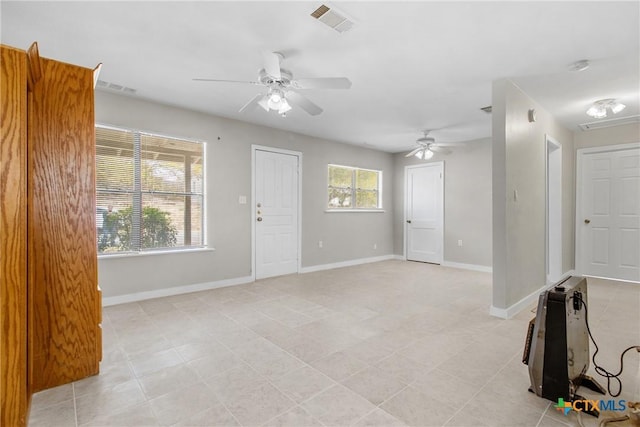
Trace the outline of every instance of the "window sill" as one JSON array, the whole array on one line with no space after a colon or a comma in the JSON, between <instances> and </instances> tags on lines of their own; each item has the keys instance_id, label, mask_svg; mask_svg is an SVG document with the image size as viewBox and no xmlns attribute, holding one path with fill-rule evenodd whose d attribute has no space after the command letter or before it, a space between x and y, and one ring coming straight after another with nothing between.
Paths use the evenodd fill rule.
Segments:
<instances>
[{"instance_id":1,"label":"window sill","mask_svg":"<svg viewBox=\"0 0 640 427\"><path fill-rule=\"evenodd\" d=\"M327 209L323 212L328 213L385 213L385 209Z\"/></svg>"},{"instance_id":2,"label":"window sill","mask_svg":"<svg viewBox=\"0 0 640 427\"><path fill-rule=\"evenodd\" d=\"M198 248L180 249L158 250L152 251L130 252L117 253L98 254L98 259L112 259L127 258L145 256L167 255L168 254L172 255L177 254L192 253L207 252L211 252L215 251L215 248L199 247Z\"/></svg>"}]
</instances>

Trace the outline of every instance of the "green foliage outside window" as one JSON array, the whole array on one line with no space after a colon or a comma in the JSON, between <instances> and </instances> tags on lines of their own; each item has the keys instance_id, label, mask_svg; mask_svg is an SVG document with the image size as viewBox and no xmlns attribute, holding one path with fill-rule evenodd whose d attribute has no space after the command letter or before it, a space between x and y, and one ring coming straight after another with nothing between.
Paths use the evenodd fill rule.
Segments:
<instances>
[{"instance_id":1,"label":"green foliage outside window","mask_svg":"<svg viewBox=\"0 0 640 427\"><path fill-rule=\"evenodd\" d=\"M162 248L171 247L175 245L177 241L177 228L172 224L169 212L163 211L157 208L150 206L144 206L142 212L141 247L146 249L151 248ZM98 250L102 252L127 251L132 249L132 223L133 214L131 206L117 212L106 212L104 215L102 233L99 237Z\"/></svg>"}]
</instances>

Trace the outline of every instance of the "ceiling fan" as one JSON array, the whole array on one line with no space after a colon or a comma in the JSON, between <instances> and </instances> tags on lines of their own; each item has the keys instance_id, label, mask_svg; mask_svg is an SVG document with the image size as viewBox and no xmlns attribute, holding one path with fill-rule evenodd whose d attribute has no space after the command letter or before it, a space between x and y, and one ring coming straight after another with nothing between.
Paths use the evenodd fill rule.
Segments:
<instances>
[{"instance_id":1,"label":"ceiling fan","mask_svg":"<svg viewBox=\"0 0 640 427\"><path fill-rule=\"evenodd\" d=\"M268 91L257 95L242 107L239 112L254 108L257 104L266 111L275 110L283 117L292 108L290 104L297 106L313 116L320 114L324 110L295 90L316 89L348 89L352 86L350 80L344 77L312 78L293 79L293 74L288 70L280 68L284 55L278 52L264 52L264 67L258 72L258 81L243 81L197 78L192 79L198 81L249 84L268 87Z\"/></svg>"},{"instance_id":2,"label":"ceiling fan","mask_svg":"<svg viewBox=\"0 0 640 427\"><path fill-rule=\"evenodd\" d=\"M447 148L445 144L440 143L436 143L435 138L428 136L430 130L424 130L424 136L416 140L418 147L413 150L405 155L405 157L417 156L417 158L427 160L433 157L434 153L449 154L451 153L451 150Z\"/></svg>"}]
</instances>

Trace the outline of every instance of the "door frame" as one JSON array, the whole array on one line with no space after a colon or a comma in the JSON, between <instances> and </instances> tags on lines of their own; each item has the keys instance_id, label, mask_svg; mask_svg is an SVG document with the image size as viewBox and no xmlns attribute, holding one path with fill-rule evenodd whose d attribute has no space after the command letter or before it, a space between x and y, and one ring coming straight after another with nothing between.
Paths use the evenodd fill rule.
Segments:
<instances>
[{"instance_id":1,"label":"door frame","mask_svg":"<svg viewBox=\"0 0 640 427\"><path fill-rule=\"evenodd\" d=\"M575 270L577 275L583 275L584 271L584 256L582 248L582 238L580 225L583 217L582 210L582 177L584 157L586 155L618 151L623 151L629 149L640 148L640 142L632 143L610 145L578 149L576 152L576 181L575 192L576 196L575 223Z\"/></svg>"},{"instance_id":2,"label":"door frame","mask_svg":"<svg viewBox=\"0 0 640 427\"><path fill-rule=\"evenodd\" d=\"M436 161L434 162L430 162L418 164L406 165L404 169L404 190L403 213L403 220L402 224L403 230L403 259L407 262L407 246L408 242L407 235L408 187L408 173L410 169L415 169L427 167L432 167L436 165L440 165L442 172L441 186L442 202L442 225L441 244L442 252L440 262L440 266L444 261L444 253L445 249L444 245L445 211L444 203L445 201L444 187L445 175L445 161Z\"/></svg>"},{"instance_id":3,"label":"door frame","mask_svg":"<svg viewBox=\"0 0 640 427\"><path fill-rule=\"evenodd\" d=\"M546 230L546 242L545 246L546 276L547 284L549 285L559 280L564 275L563 266L562 202L563 198L562 185L563 166L562 168L562 144L546 133L545 137L546 157L545 155L546 182L545 194ZM555 197L552 198L552 193L549 188L553 181L560 184L559 189L559 193L554 192ZM551 245L559 243L559 254L551 250ZM551 271L552 265L559 262L558 271ZM551 231L557 229L558 231L558 236L552 236ZM556 259L552 261L552 254L556 255Z\"/></svg>"},{"instance_id":4,"label":"door frame","mask_svg":"<svg viewBox=\"0 0 640 427\"><path fill-rule=\"evenodd\" d=\"M298 218L297 235L297 262L296 273L300 273L301 269L302 247L301 237L302 223L302 164L303 156L302 152L254 144L251 147L251 243L251 277L252 281L256 281L256 190L255 185L256 151L263 151L280 154L296 156L298 160L298 193L297 214Z\"/></svg>"}]
</instances>

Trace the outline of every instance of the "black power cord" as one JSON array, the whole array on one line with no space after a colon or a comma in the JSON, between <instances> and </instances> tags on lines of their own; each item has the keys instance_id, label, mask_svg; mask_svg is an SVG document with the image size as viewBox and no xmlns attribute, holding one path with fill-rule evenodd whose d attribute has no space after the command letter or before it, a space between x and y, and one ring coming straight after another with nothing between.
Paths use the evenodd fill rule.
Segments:
<instances>
[{"instance_id":1,"label":"black power cord","mask_svg":"<svg viewBox=\"0 0 640 427\"><path fill-rule=\"evenodd\" d=\"M640 352L640 346L630 346L623 351L620 356L620 370L615 374L608 371L596 363L595 359L596 355L599 351L599 348L590 330L588 318L588 308L586 303L582 298L582 293L573 293L575 294L569 298L573 298L578 302L580 306L584 306L585 312L585 322L588 334L595 348L595 352L593 354L591 359L593 363L595 372L607 379L607 390L611 397L618 397L622 391L622 382L619 377L622 373L624 368L623 359L625 354L630 350L635 349ZM614 394L611 390L611 381L612 379L618 382L618 392Z\"/></svg>"}]
</instances>

